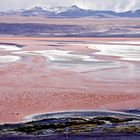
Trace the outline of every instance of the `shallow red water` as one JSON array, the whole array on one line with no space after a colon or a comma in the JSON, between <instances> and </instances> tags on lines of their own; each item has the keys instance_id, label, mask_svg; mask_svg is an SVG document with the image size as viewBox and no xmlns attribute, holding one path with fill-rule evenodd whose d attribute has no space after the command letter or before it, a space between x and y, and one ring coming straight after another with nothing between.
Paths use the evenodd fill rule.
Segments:
<instances>
[{"instance_id":1,"label":"shallow red water","mask_svg":"<svg viewBox=\"0 0 140 140\"><path fill-rule=\"evenodd\" d=\"M18 54L18 56L22 56L22 60L12 63L0 65L0 122L14 122L21 121L25 116L38 113L44 113L57 111L74 110L81 110L108 109L114 110L134 108L140 108L140 85L139 87L140 79L140 62L134 62L118 60L116 57L98 56L96 58L107 61L107 63L93 64L88 64L82 63L78 64L72 63L70 64L49 62L45 57L37 55L32 55ZM84 44L80 46L67 44L65 45L54 47L56 46L49 46L49 41L25 40L4 40L1 42L6 42L17 43L26 46L22 49L25 51L34 50L55 49L60 49L74 51L74 54L84 54L92 56L95 50L91 50L87 48ZM0 52L0 55L13 54L10 52Z\"/></svg>"}]
</instances>

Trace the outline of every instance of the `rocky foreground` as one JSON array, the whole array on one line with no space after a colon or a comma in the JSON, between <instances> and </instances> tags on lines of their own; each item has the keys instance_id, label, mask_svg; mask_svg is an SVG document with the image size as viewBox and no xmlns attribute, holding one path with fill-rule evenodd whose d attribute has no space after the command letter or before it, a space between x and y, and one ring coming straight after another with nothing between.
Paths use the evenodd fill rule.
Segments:
<instances>
[{"instance_id":1,"label":"rocky foreground","mask_svg":"<svg viewBox=\"0 0 140 140\"><path fill-rule=\"evenodd\" d=\"M137 115L124 113L124 115L120 113L108 113L108 115L106 115L107 112L77 112L73 114L69 112L65 113L62 113L46 115L46 118L45 115L36 116L32 118L34 120L25 123L11 124L5 124L0 126L0 137L3 138L9 137L14 138L14 137L19 138L24 138L31 137L29 138L46 137L50 138L56 137L60 137L64 138L66 135L69 136L75 136L83 138L87 138L86 135L89 137L96 137L107 136L109 137L130 135L131 137L133 136L137 137L140 136L140 118L137 113ZM97 114L94 116L92 116L92 113ZM98 114L100 116L95 116ZM82 114L81 116L79 115Z\"/></svg>"}]
</instances>

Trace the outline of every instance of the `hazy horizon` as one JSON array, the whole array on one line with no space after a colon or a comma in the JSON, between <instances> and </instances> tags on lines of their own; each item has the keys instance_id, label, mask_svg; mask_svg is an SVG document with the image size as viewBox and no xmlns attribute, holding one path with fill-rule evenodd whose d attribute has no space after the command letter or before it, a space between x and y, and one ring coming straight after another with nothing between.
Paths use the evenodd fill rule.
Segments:
<instances>
[{"instance_id":1,"label":"hazy horizon","mask_svg":"<svg viewBox=\"0 0 140 140\"><path fill-rule=\"evenodd\" d=\"M36 6L40 6L46 8L51 7L55 7L59 6L68 7L73 5L77 5L79 7L84 9L101 10L113 10L111 11L121 12L125 11L134 10L140 9L140 0L112 0L107 0L105 1L101 0L95 1L97 0L68 0L70 1L65 0L61 0L57 1L53 0L27 0L29 1L21 0L5 0L0 2L0 11L16 10L21 9L29 9Z\"/></svg>"}]
</instances>

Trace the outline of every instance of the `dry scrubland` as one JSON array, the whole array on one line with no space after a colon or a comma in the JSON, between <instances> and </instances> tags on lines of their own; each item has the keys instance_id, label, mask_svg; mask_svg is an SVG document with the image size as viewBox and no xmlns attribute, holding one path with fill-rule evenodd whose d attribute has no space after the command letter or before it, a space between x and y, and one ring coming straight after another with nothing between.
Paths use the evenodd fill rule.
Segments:
<instances>
[{"instance_id":1,"label":"dry scrubland","mask_svg":"<svg viewBox=\"0 0 140 140\"><path fill-rule=\"evenodd\" d=\"M0 17L0 35L3 36L3 35L12 36L12 35L16 36L45 37L122 37L140 37L140 19L138 18L101 18L103 19L97 18L74 18L76 19L68 18L53 18L33 17L10 17L6 16L8 17Z\"/></svg>"}]
</instances>

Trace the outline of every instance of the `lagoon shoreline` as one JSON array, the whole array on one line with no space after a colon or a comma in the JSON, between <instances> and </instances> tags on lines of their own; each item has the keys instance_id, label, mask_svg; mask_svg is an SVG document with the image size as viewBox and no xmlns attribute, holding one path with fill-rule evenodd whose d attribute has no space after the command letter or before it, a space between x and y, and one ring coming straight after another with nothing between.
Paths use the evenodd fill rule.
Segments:
<instances>
[{"instance_id":1,"label":"lagoon shoreline","mask_svg":"<svg viewBox=\"0 0 140 140\"><path fill-rule=\"evenodd\" d=\"M92 70L86 70L84 69L80 72L76 71L76 69L70 69L63 67L65 69L60 69L58 64L53 63L48 61L42 56L38 56L19 54L22 60L15 62L9 63L5 65L1 65L0 74L1 77L0 82L0 123L14 123L18 122L23 121L25 117L34 114L38 114L42 113L63 111L80 110L111 110L136 109L140 108L139 81L140 81L139 77L133 77L133 80L126 76L122 82L122 77L115 77L111 79L110 75L113 75L122 72L127 73L123 67L118 65L117 68L112 68L102 69L98 71ZM60 49L73 51L77 54L83 54L90 55L91 51L94 52L94 50L89 50L86 45L87 42L100 42L104 43L110 41L139 41L139 38L96 38L35 38L13 37L9 38L3 37L0 40L1 43L5 42L7 43L23 45L22 50L25 51L50 49ZM120 64L125 64L125 67L130 67L138 66L140 62L134 62L118 60ZM108 57L100 56L96 58L109 60L116 61L117 57ZM74 45L74 41L85 41L82 46L78 45ZM73 45L69 45L68 41L72 41ZM6 54L11 54L7 50ZM116 78L118 78L118 82L115 82ZM4 52L0 52L1 56ZM109 82L110 78L113 82ZM106 76L104 79L104 75Z\"/></svg>"}]
</instances>

